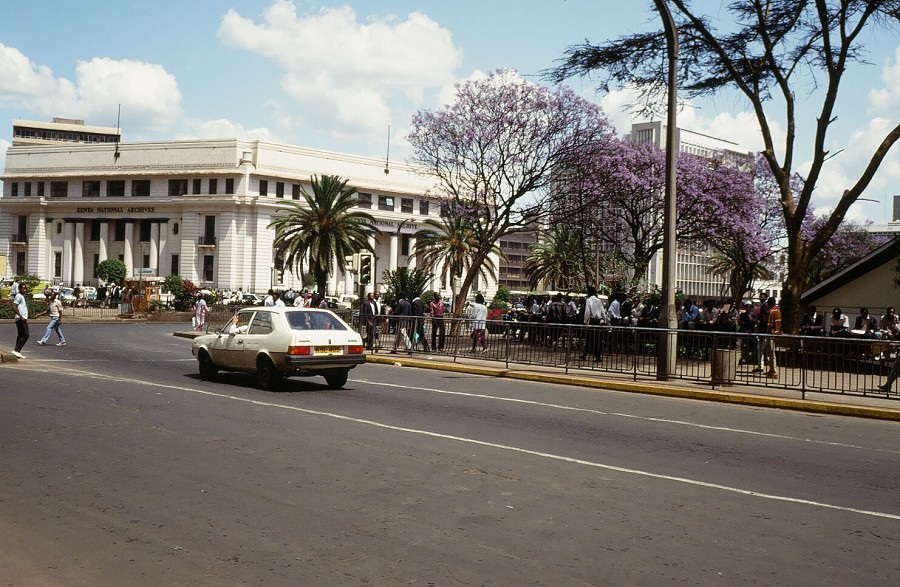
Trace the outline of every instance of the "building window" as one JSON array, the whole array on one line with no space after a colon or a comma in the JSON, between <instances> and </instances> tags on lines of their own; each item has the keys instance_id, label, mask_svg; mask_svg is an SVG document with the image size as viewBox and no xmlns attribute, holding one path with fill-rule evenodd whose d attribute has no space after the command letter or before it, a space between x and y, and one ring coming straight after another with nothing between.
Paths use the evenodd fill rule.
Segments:
<instances>
[{"instance_id":1,"label":"building window","mask_svg":"<svg viewBox=\"0 0 900 587\"><path fill-rule=\"evenodd\" d=\"M217 194L217 179L215 178L210 178L209 181L209 186L208 193L213 195Z\"/></svg>"},{"instance_id":2,"label":"building window","mask_svg":"<svg viewBox=\"0 0 900 587\"><path fill-rule=\"evenodd\" d=\"M38 182L37 185L37 196L40 197L44 197L45 193L45 186L44 182Z\"/></svg>"},{"instance_id":3,"label":"building window","mask_svg":"<svg viewBox=\"0 0 900 587\"><path fill-rule=\"evenodd\" d=\"M409 198L401 198L401 212L407 214L413 214L413 199Z\"/></svg>"},{"instance_id":4,"label":"building window","mask_svg":"<svg viewBox=\"0 0 900 587\"><path fill-rule=\"evenodd\" d=\"M31 182L25 182L24 185L24 197L29 197L31 196L32 188L31 190L32 185Z\"/></svg>"},{"instance_id":5,"label":"building window","mask_svg":"<svg viewBox=\"0 0 900 587\"><path fill-rule=\"evenodd\" d=\"M228 194L234 194L234 179L232 178L226 178L225 183L225 193Z\"/></svg>"},{"instance_id":6,"label":"building window","mask_svg":"<svg viewBox=\"0 0 900 587\"><path fill-rule=\"evenodd\" d=\"M12 182L11 185L11 197L17 197L18 195L18 182Z\"/></svg>"},{"instance_id":7,"label":"building window","mask_svg":"<svg viewBox=\"0 0 900 587\"><path fill-rule=\"evenodd\" d=\"M108 180L107 183L107 197L114 198L125 197L125 180Z\"/></svg>"},{"instance_id":8,"label":"building window","mask_svg":"<svg viewBox=\"0 0 900 587\"><path fill-rule=\"evenodd\" d=\"M400 254L409 256L410 252L410 243L411 235L405 234L401 234L401 252Z\"/></svg>"},{"instance_id":9,"label":"building window","mask_svg":"<svg viewBox=\"0 0 900 587\"><path fill-rule=\"evenodd\" d=\"M378 196L378 209L385 211L394 211L394 198L390 196Z\"/></svg>"},{"instance_id":10,"label":"building window","mask_svg":"<svg viewBox=\"0 0 900 587\"><path fill-rule=\"evenodd\" d=\"M295 200L299 200L301 195L301 186L298 184L293 184L292 187L292 199Z\"/></svg>"},{"instance_id":11,"label":"building window","mask_svg":"<svg viewBox=\"0 0 900 587\"><path fill-rule=\"evenodd\" d=\"M132 190L131 197L150 197L150 180L132 180Z\"/></svg>"},{"instance_id":12,"label":"building window","mask_svg":"<svg viewBox=\"0 0 900 587\"><path fill-rule=\"evenodd\" d=\"M102 221L97 219L92 219L90 226L90 234L89 241L100 241L101 223Z\"/></svg>"},{"instance_id":13,"label":"building window","mask_svg":"<svg viewBox=\"0 0 900 587\"><path fill-rule=\"evenodd\" d=\"M201 193L201 179L197 178L192 180L192 194L196 195Z\"/></svg>"},{"instance_id":14,"label":"building window","mask_svg":"<svg viewBox=\"0 0 900 587\"><path fill-rule=\"evenodd\" d=\"M179 262L180 264L180 258L178 254L171 254L171 264L170 275L179 275L180 271Z\"/></svg>"},{"instance_id":15,"label":"building window","mask_svg":"<svg viewBox=\"0 0 900 587\"><path fill-rule=\"evenodd\" d=\"M216 233L216 216L212 215L209 215L204 217L204 236L209 237L214 237Z\"/></svg>"},{"instance_id":16,"label":"building window","mask_svg":"<svg viewBox=\"0 0 900 587\"><path fill-rule=\"evenodd\" d=\"M276 198L284 198L284 186L285 186L284 182L276 182Z\"/></svg>"},{"instance_id":17,"label":"building window","mask_svg":"<svg viewBox=\"0 0 900 587\"><path fill-rule=\"evenodd\" d=\"M214 282L214 255L204 255L203 260L203 281L208 282Z\"/></svg>"},{"instance_id":18,"label":"building window","mask_svg":"<svg viewBox=\"0 0 900 587\"><path fill-rule=\"evenodd\" d=\"M114 241L124 242L125 238L125 223L124 219L115 221L114 237Z\"/></svg>"},{"instance_id":19,"label":"building window","mask_svg":"<svg viewBox=\"0 0 900 587\"><path fill-rule=\"evenodd\" d=\"M50 185L50 192L51 198L62 198L67 197L68 186L66 181L52 181Z\"/></svg>"},{"instance_id":20,"label":"building window","mask_svg":"<svg viewBox=\"0 0 900 587\"><path fill-rule=\"evenodd\" d=\"M259 183L259 195L262 196L267 196L268 186L268 181L266 180L260 180Z\"/></svg>"},{"instance_id":21,"label":"building window","mask_svg":"<svg viewBox=\"0 0 900 587\"><path fill-rule=\"evenodd\" d=\"M100 197L100 181L92 180L87 181L83 181L83 186L82 197Z\"/></svg>"},{"instance_id":22,"label":"building window","mask_svg":"<svg viewBox=\"0 0 900 587\"><path fill-rule=\"evenodd\" d=\"M94 253L96 254L93 254L93 269L92 274L93 278L97 278L98 276L97 272L97 268L99 264L99 254Z\"/></svg>"},{"instance_id":23,"label":"building window","mask_svg":"<svg viewBox=\"0 0 900 587\"><path fill-rule=\"evenodd\" d=\"M168 196L182 196L187 194L187 179L170 179L168 182Z\"/></svg>"},{"instance_id":24,"label":"building window","mask_svg":"<svg viewBox=\"0 0 900 587\"><path fill-rule=\"evenodd\" d=\"M62 252L54 252L54 278L61 278L62 270Z\"/></svg>"},{"instance_id":25,"label":"building window","mask_svg":"<svg viewBox=\"0 0 900 587\"><path fill-rule=\"evenodd\" d=\"M372 193L359 193L358 195L357 206L360 208L371 209L372 205Z\"/></svg>"},{"instance_id":26,"label":"building window","mask_svg":"<svg viewBox=\"0 0 900 587\"><path fill-rule=\"evenodd\" d=\"M15 270L17 275L24 275L26 272L26 256L24 251L17 251L15 259Z\"/></svg>"},{"instance_id":27,"label":"building window","mask_svg":"<svg viewBox=\"0 0 900 587\"><path fill-rule=\"evenodd\" d=\"M425 216L429 215L429 201L425 200L420 200L419 205L419 214L421 215L425 215Z\"/></svg>"},{"instance_id":28,"label":"building window","mask_svg":"<svg viewBox=\"0 0 900 587\"><path fill-rule=\"evenodd\" d=\"M139 242L149 242L151 239L151 221L147 219L141 219L139 222Z\"/></svg>"}]
</instances>

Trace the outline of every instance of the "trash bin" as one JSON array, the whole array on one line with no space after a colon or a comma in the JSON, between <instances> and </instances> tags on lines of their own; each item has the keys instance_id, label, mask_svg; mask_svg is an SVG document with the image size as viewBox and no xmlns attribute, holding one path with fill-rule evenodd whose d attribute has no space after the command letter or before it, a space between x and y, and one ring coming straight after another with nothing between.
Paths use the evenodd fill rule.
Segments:
<instances>
[{"instance_id":1,"label":"trash bin","mask_svg":"<svg viewBox=\"0 0 900 587\"><path fill-rule=\"evenodd\" d=\"M735 380L740 355L739 351L726 349L715 349L713 354L712 369L712 385L731 385Z\"/></svg>"}]
</instances>

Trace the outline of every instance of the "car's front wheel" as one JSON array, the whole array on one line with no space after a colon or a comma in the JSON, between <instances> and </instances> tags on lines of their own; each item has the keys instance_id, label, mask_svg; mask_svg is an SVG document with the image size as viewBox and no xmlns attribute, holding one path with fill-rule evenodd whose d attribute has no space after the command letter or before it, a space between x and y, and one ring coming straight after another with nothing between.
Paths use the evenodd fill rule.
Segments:
<instances>
[{"instance_id":1,"label":"car's front wheel","mask_svg":"<svg viewBox=\"0 0 900 587\"><path fill-rule=\"evenodd\" d=\"M275 389L282 378L281 374L276 368L271 359L265 356L261 356L257 361L256 380L258 387L264 390L270 391Z\"/></svg>"},{"instance_id":2,"label":"car's front wheel","mask_svg":"<svg viewBox=\"0 0 900 587\"><path fill-rule=\"evenodd\" d=\"M218 370L211 358L205 351L201 351L198 357L199 371L201 379L207 381L214 381L218 375Z\"/></svg>"},{"instance_id":3,"label":"car's front wheel","mask_svg":"<svg viewBox=\"0 0 900 587\"><path fill-rule=\"evenodd\" d=\"M325 374L324 376L329 387L335 389L340 389L345 385L348 379L349 370L340 370L336 371L331 371Z\"/></svg>"}]
</instances>

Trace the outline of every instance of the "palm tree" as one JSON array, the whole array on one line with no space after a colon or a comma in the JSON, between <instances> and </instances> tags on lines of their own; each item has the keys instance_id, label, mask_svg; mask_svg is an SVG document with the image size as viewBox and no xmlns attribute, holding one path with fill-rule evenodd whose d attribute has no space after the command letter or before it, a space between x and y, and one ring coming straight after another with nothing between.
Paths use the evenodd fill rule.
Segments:
<instances>
[{"instance_id":1,"label":"palm tree","mask_svg":"<svg viewBox=\"0 0 900 587\"><path fill-rule=\"evenodd\" d=\"M529 285L534 289L543 281L547 288L556 290L560 289L571 290L581 288L583 276L581 275L583 243L582 235L568 226L561 226L548 232L542 240L532 245L531 252L525 261L523 269L528 276Z\"/></svg>"},{"instance_id":2,"label":"palm tree","mask_svg":"<svg viewBox=\"0 0 900 587\"><path fill-rule=\"evenodd\" d=\"M764 266L762 262L755 262L744 259L741 255L734 254L734 251L722 250L710 256L710 263L706 272L721 278L727 283L730 290L733 304L738 305L754 280L767 280L772 278L772 272Z\"/></svg>"},{"instance_id":3,"label":"palm tree","mask_svg":"<svg viewBox=\"0 0 900 587\"><path fill-rule=\"evenodd\" d=\"M368 237L378 232L374 225L374 219L369 213L353 208L357 205L356 188L347 188L347 181L333 175L324 175L320 177L313 176L311 181L312 195L301 186L302 201L288 201L281 205L282 212L268 225L277 232L273 245L276 258L282 258L285 268L302 273L305 265L313 275L320 295L325 295L329 276L333 273L336 258L341 261L347 256L364 250L372 252ZM339 261L338 265L343 272L343 263Z\"/></svg>"},{"instance_id":4,"label":"palm tree","mask_svg":"<svg viewBox=\"0 0 900 587\"><path fill-rule=\"evenodd\" d=\"M421 262L422 267L431 271L441 265L440 281L444 283L456 276L462 276L471 270L475 256L481 247L469 222L462 215L437 219L428 219L423 223L424 227L415 233L416 241L414 249ZM483 281L496 277L497 267L493 260L493 255L505 260L505 255L495 243L490 249L491 255L477 268Z\"/></svg>"}]
</instances>

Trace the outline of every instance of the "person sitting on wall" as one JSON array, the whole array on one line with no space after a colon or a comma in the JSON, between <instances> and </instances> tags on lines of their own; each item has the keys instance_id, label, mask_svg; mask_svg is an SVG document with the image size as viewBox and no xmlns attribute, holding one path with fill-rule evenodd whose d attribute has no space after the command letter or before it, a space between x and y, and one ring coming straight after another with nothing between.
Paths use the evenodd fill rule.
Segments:
<instances>
[{"instance_id":1,"label":"person sitting on wall","mask_svg":"<svg viewBox=\"0 0 900 587\"><path fill-rule=\"evenodd\" d=\"M841 308L835 308L827 321L828 333L829 336L849 336L849 320L847 316L843 314Z\"/></svg>"},{"instance_id":2,"label":"person sitting on wall","mask_svg":"<svg viewBox=\"0 0 900 587\"><path fill-rule=\"evenodd\" d=\"M819 315L815 306L809 306L803 316L801 320L799 331L800 334L806 336L821 336L825 334L825 328L823 322L823 316Z\"/></svg>"},{"instance_id":3,"label":"person sitting on wall","mask_svg":"<svg viewBox=\"0 0 900 587\"><path fill-rule=\"evenodd\" d=\"M900 318L896 313L894 307L888 307L885 313L881 318L880 331L882 335L882 339L893 340L900 338Z\"/></svg>"},{"instance_id":4,"label":"person sitting on wall","mask_svg":"<svg viewBox=\"0 0 900 587\"><path fill-rule=\"evenodd\" d=\"M870 315L868 308L862 307L860 310L860 315L855 319L854 327L851 331L851 336L858 338L872 338L881 339L882 336L878 329L878 322L876 317Z\"/></svg>"}]
</instances>

